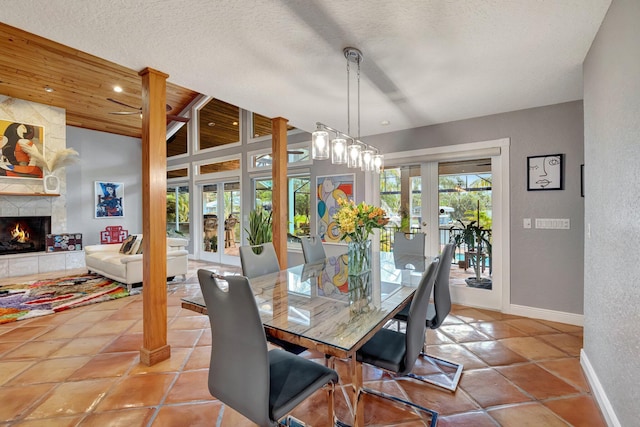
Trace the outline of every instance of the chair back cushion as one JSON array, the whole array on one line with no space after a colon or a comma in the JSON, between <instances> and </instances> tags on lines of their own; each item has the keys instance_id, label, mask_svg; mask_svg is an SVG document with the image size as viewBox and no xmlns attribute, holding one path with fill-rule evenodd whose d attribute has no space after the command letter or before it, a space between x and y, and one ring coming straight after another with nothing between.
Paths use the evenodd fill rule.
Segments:
<instances>
[{"instance_id":1,"label":"chair back cushion","mask_svg":"<svg viewBox=\"0 0 640 427\"><path fill-rule=\"evenodd\" d=\"M420 352L422 350L425 339L426 325L424 319L426 318L429 301L436 277L439 261L435 260L429 266L426 272L422 275L421 280L411 302L406 327L406 350L402 370L398 374L403 375L411 371Z\"/></svg>"},{"instance_id":2,"label":"chair back cushion","mask_svg":"<svg viewBox=\"0 0 640 427\"><path fill-rule=\"evenodd\" d=\"M314 235L310 236L306 236L301 238L301 244L304 258L306 263L313 263L320 262L326 259L325 251L321 240L318 235Z\"/></svg>"},{"instance_id":3,"label":"chair back cushion","mask_svg":"<svg viewBox=\"0 0 640 427\"><path fill-rule=\"evenodd\" d=\"M425 256L425 234L420 232L413 234L411 239L407 238L404 232L399 231L394 233L393 254L407 254L421 256Z\"/></svg>"},{"instance_id":4,"label":"chair back cushion","mask_svg":"<svg viewBox=\"0 0 640 427\"><path fill-rule=\"evenodd\" d=\"M200 269L197 274L211 324L212 346L208 383L209 391L213 396L260 425L269 425L269 401L270 371L266 339L256 302L247 278L242 276L225 276L228 286L227 292L219 287L219 282L212 275L211 271Z\"/></svg>"},{"instance_id":5,"label":"chair back cushion","mask_svg":"<svg viewBox=\"0 0 640 427\"><path fill-rule=\"evenodd\" d=\"M280 271L279 262L272 242L268 242L261 245L251 246L240 246L239 251L243 275L251 279L263 275ZM257 247L262 247L262 252L259 254L254 253L253 249Z\"/></svg>"},{"instance_id":6,"label":"chair back cushion","mask_svg":"<svg viewBox=\"0 0 640 427\"><path fill-rule=\"evenodd\" d=\"M431 329L435 329L440 326L451 310L451 299L449 285L449 281L451 265L455 244L451 243L445 246L442 252L434 286L434 307L435 315L427 319L427 324Z\"/></svg>"}]
</instances>

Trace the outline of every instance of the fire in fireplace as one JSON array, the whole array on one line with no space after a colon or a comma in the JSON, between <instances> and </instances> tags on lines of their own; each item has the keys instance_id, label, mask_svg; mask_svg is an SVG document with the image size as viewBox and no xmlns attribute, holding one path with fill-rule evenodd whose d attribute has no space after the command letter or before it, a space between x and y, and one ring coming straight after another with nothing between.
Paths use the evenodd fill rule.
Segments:
<instances>
[{"instance_id":1,"label":"fire in fireplace","mask_svg":"<svg viewBox=\"0 0 640 427\"><path fill-rule=\"evenodd\" d=\"M51 216L30 216L26 217L0 217L0 255L14 254L45 251L46 241L46 235L50 233L51 221Z\"/></svg>"}]
</instances>

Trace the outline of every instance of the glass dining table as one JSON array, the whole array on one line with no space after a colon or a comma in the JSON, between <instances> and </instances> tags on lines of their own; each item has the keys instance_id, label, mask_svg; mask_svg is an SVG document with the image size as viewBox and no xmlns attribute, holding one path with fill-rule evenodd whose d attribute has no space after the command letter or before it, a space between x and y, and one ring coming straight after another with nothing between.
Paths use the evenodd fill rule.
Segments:
<instances>
[{"instance_id":1,"label":"glass dining table","mask_svg":"<svg viewBox=\"0 0 640 427\"><path fill-rule=\"evenodd\" d=\"M328 363L333 366L333 357L348 359L354 401L357 393L362 386L362 366L356 359L356 352L364 344L410 301L430 258L410 256L396 256L389 252L372 252L370 289L367 304L354 310L354 301L350 301L350 297L346 254L328 257L322 263L297 265L275 273L252 278L250 282L266 334L281 340L319 351L327 356ZM202 294L182 298L182 307L201 313L207 313Z\"/></svg>"}]
</instances>

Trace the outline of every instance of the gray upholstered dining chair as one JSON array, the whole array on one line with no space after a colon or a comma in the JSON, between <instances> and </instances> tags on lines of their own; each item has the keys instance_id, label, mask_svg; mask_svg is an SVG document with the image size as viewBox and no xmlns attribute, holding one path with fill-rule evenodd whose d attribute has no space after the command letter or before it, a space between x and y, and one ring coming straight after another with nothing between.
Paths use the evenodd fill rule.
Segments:
<instances>
[{"instance_id":1,"label":"gray upholstered dining chair","mask_svg":"<svg viewBox=\"0 0 640 427\"><path fill-rule=\"evenodd\" d=\"M240 246L239 250L242 272L243 275L250 279L263 275L273 273L280 271L279 262L272 242L268 242L261 245L247 246L249 245ZM299 354L308 349L298 345L281 340L275 337L268 336L267 340L273 344L278 346L294 354ZM262 248L261 253L257 254L253 251L257 246Z\"/></svg>"},{"instance_id":2,"label":"gray upholstered dining chair","mask_svg":"<svg viewBox=\"0 0 640 427\"><path fill-rule=\"evenodd\" d=\"M438 329L452 309L451 299L449 287L450 269L455 248L455 244L451 243L445 246L442 252L433 290L433 303L429 304L426 316L426 327L433 329ZM442 376L426 377L420 377L412 376L416 378L451 391L455 391L462 373L464 365L427 355L426 352L426 340L425 340L421 356L440 369L445 377L450 377L452 381L448 382L439 381L435 379ZM409 317L409 308L406 307L393 317L396 320L407 322Z\"/></svg>"},{"instance_id":3,"label":"gray upholstered dining chair","mask_svg":"<svg viewBox=\"0 0 640 427\"><path fill-rule=\"evenodd\" d=\"M326 259L326 254L323 246L322 241L318 235L313 235L309 236L305 236L301 237L301 245L305 263L313 263L320 262Z\"/></svg>"},{"instance_id":4,"label":"gray upholstered dining chair","mask_svg":"<svg viewBox=\"0 0 640 427\"><path fill-rule=\"evenodd\" d=\"M268 242L261 245L252 245L254 246L244 245L239 247L239 253L243 275L249 278L249 279L263 275L280 271L279 262L272 242ZM259 254L255 253L254 248L261 248L262 250Z\"/></svg>"},{"instance_id":5,"label":"gray upholstered dining chair","mask_svg":"<svg viewBox=\"0 0 640 427\"><path fill-rule=\"evenodd\" d=\"M423 275L409 307L409 315L407 320L406 333L384 328L379 331L356 352L357 361L372 365L394 373L398 376L406 376L410 374L421 351L423 345L426 328L424 320L426 316L431 293L436 277L439 260L434 260ZM431 426L436 426L438 413L409 401L372 390L363 388L357 400L357 405L361 404L361 394L371 394L418 409L431 414Z\"/></svg>"},{"instance_id":6,"label":"gray upholstered dining chair","mask_svg":"<svg viewBox=\"0 0 640 427\"><path fill-rule=\"evenodd\" d=\"M425 254L425 234L421 232L412 234L412 238L410 239L406 237L406 232L398 231L394 233L393 253L397 254L424 256Z\"/></svg>"},{"instance_id":7,"label":"gray upholstered dining chair","mask_svg":"<svg viewBox=\"0 0 640 427\"><path fill-rule=\"evenodd\" d=\"M339 377L335 371L320 364L278 349L268 350L265 334L256 302L247 278L243 276L225 276L228 286L227 292L221 289L211 271L199 269L198 277L211 325L212 345L208 381L210 394L260 426L276 426L283 417L300 403L325 385L329 385L329 399L328 404L329 420L334 420L333 405L334 386Z\"/></svg>"}]
</instances>

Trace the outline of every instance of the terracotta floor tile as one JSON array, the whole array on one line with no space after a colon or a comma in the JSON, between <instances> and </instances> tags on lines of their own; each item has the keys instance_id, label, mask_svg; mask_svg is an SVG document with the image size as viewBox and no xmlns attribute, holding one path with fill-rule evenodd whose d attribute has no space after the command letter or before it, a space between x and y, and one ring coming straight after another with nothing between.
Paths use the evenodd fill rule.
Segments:
<instances>
[{"instance_id":1,"label":"terracotta floor tile","mask_svg":"<svg viewBox=\"0 0 640 427\"><path fill-rule=\"evenodd\" d=\"M169 330L167 333L167 342L172 348L183 347L193 347L199 339L204 330L198 329L196 330Z\"/></svg>"},{"instance_id":2,"label":"terracotta floor tile","mask_svg":"<svg viewBox=\"0 0 640 427\"><path fill-rule=\"evenodd\" d=\"M211 346L197 346L192 352L189 356L189 358L184 368L185 371L190 370L202 369L206 368L208 369L210 364Z\"/></svg>"},{"instance_id":3,"label":"terracotta floor tile","mask_svg":"<svg viewBox=\"0 0 640 427\"><path fill-rule=\"evenodd\" d=\"M7 382L36 363L35 361L31 360L8 360L6 361L0 360L0 386L6 383L10 386L11 384Z\"/></svg>"},{"instance_id":4,"label":"terracotta floor tile","mask_svg":"<svg viewBox=\"0 0 640 427\"><path fill-rule=\"evenodd\" d=\"M190 330L203 329L210 326L208 316L200 315L196 315L198 316L179 317L174 320L169 326L169 330Z\"/></svg>"},{"instance_id":5,"label":"terracotta floor tile","mask_svg":"<svg viewBox=\"0 0 640 427\"><path fill-rule=\"evenodd\" d=\"M49 326L23 326L10 329L3 333L4 328L0 329L0 340L3 342L18 342L22 343L41 335L52 328Z\"/></svg>"},{"instance_id":6,"label":"terracotta floor tile","mask_svg":"<svg viewBox=\"0 0 640 427\"><path fill-rule=\"evenodd\" d=\"M364 425L381 425L398 424L410 421L418 421L429 415L422 413L422 416L406 405L394 403L394 401L377 396L365 393L361 398L364 406ZM392 396L405 400L412 401L401 386L405 381L386 380L388 381L378 381L366 383L367 388Z\"/></svg>"},{"instance_id":7,"label":"terracotta floor tile","mask_svg":"<svg viewBox=\"0 0 640 427\"><path fill-rule=\"evenodd\" d=\"M569 358L565 359L560 359L542 362L538 362L539 365L585 392L590 392L590 388L582 369L579 358Z\"/></svg>"},{"instance_id":8,"label":"terracotta floor tile","mask_svg":"<svg viewBox=\"0 0 640 427\"><path fill-rule=\"evenodd\" d=\"M527 333L511 325L505 321L488 321L490 322L472 323L470 325L479 330L485 334L496 339L528 336Z\"/></svg>"},{"instance_id":9,"label":"terracotta floor tile","mask_svg":"<svg viewBox=\"0 0 640 427\"><path fill-rule=\"evenodd\" d=\"M440 427L496 427L495 421L488 415L484 412L480 411L473 411L475 412L470 412L442 417L438 417L437 426Z\"/></svg>"},{"instance_id":10,"label":"terracotta floor tile","mask_svg":"<svg viewBox=\"0 0 640 427\"><path fill-rule=\"evenodd\" d=\"M12 381L12 385L20 385L44 383L59 382L64 381L80 367L87 363L91 358L87 356L82 357L74 357L44 360L37 363L32 366L16 377Z\"/></svg>"},{"instance_id":11,"label":"terracotta floor tile","mask_svg":"<svg viewBox=\"0 0 640 427\"><path fill-rule=\"evenodd\" d=\"M101 351L102 353L139 351L143 344L143 337L142 333L128 333L120 336L107 346Z\"/></svg>"},{"instance_id":12,"label":"terracotta floor tile","mask_svg":"<svg viewBox=\"0 0 640 427\"><path fill-rule=\"evenodd\" d=\"M178 426L201 427L210 427L215 425L223 405L219 401L187 405L171 406L163 406L160 410L152 425L154 427L173 427ZM240 419L238 424L232 424L222 423L222 425L244 425L248 426L255 425L245 418L244 420Z\"/></svg>"},{"instance_id":13,"label":"terracotta floor tile","mask_svg":"<svg viewBox=\"0 0 640 427\"><path fill-rule=\"evenodd\" d=\"M251 421L228 406L222 405L220 409L222 416L218 415L220 422L220 426L247 427L254 427L257 425ZM159 426L164 427L172 427L172 424L159 424ZM209 404L212 405L212 409L215 404L213 402ZM157 427L155 424L151 427ZM194 414L198 414L197 412Z\"/></svg>"},{"instance_id":14,"label":"terracotta floor tile","mask_svg":"<svg viewBox=\"0 0 640 427\"><path fill-rule=\"evenodd\" d=\"M193 349L188 348L171 348L171 357L152 366L147 366L141 363L139 363L132 368L129 375L134 375L150 373L171 372L179 372Z\"/></svg>"},{"instance_id":15,"label":"terracotta floor tile","mask_svg":"<svg viewBox=\"0 0 640 427\"><path fill-rule=\"evenodd\" d=\"M180 373L177 380L171 389L165 401L167 404L194 401L216 400L211 395L208 389L208 369L203 370L192 371Z\"/></svg>"},{"instance_id":16,"label":"terracotta floor tile","mask_svg":"<svg viewBox=\"0 0 640 427\"><path fill-rule=\"evenodd\" d=\"M128 376L118 383L114 387L97 406L95 412L102 412L116 409L141 407L158 405L165 395L177 374L154 373L152 374Z\"/></svg>"},{"instance_id":17,"label":"terracotta floor tile","mask_svg":"<svg viewBox=\"0 0 640 427\"><path fill-rule=\"evenodd\" d=\"M96 380L89 380L74 382L69 382L61 384L50 393L48 397L26 416L27 419L32 419L47 418L53 416L58 416L84 413L94 408L102 400L104 396L113 385L113 381L102 379Z\"/></svg>"},{"instance_id":18,"label":"terracotta floor tile","mask_svg":"<svg viewBox=\"0 0 640 427\"><path fill-rule=\"evenodd\" d=\"M84 413L79 415L58 417L42 419L24 420L12 425L15 427L44 427L42 426L51 427L73 427L77 426L79 422L84 418Z\"/></svg>"},{"instance_id":19,"label":"terracotta floor tile","mask_svg":"<svg viewBox=\"0 0 640 427\"><path fill-rule=\"evenodd\" d=\"M523 337L519 338L508 338L498 341L515 352L530 360L539 360L561 358L567 357L566 353L547 344L535 337Z\"/></svg>"},{"instance_id":20,"label":"terracotta floor tile","mask_svg":"<svg viewBox=\"0 0 640 427\"><path fill-rule=\"evenodd\" d=\"M531 398L522 393L514 385L493 369L480 369L466 372L462 377L459 386L484 408L488 407L500 405L531 401Z\"/></svg>"},{"instance_id":21,"label":"terracotta floor tile","mask_svg":"<svg viewBox=\"0 0 640 427\"><path fill-rule=\"evenodd\" d=\"M535 364L528 364L496 368L500 373L510 380L516 385L539 400L567 395L578 394L579 390L565 381L547 371Z\"/></svg>"},{"instance_id":22,"label":"terracotta floor tile","mask_svg":"<svg viewBox=\"0 0 640 427\"><path fill-rule=\"evenodd\" d=\"M54 328L43 334L34 339L35 341L46 340L50 340L67 339L72 338L78 335L79 333L88 328L92 325L81 323L77 323L75 324L64 324L64 327L58 327ZM54 317L58 315L57 313Z\"/></svg>"},{"instance_id":23,"label":"terracotta floor tile","mask_svg":"<svg viewBox=\"0 0 640 427\"><path fill-rule=\"evenodd\" d=\"M0 357L16 348L18 346L22 344L23 343L17 342L0 342Z\"/></svg>"},{"instance_id":24,"label":"terracotta floor tile","mask_svg":"<svg viewBox=\"0 0 640 427\"><path fill-rule=\"evenodd\" d=\"M138 321L130 319L128 320L115 320L103 321L96 324L86 329L77 335L80 337L89 337L107 335L117 335L126 331Z\"/></svg>"},{"instance_id":25,"label":"terracotta floor tile","mask_svg":"<svg viewBox=\"0 0 640 427\"><path fill-rule=\"evenodd\" d=\"M157 408L135 408L133 409L125 409L100 413L93 413L87 416L82 422L78 424L78 427L94 427L98 426L121 427L129 427L146 426L155 412Z\"/></svg>"},{"instance_id":26,"label":"terracotta floor tile","mask_svg":"<svg viewBox=\"0 0 640 427\"><path fill-rule=\"evenodd\" d=\"M99 378L113 378L120 377L126 373L131 368L133 364L139 361L139 352L130 352L128 353L109 353L96 355L69 377L70 381Z\"/></svg>"},{"instance_id":27,"label":"terracotta floor tile","mask_svg":"<svg viewBox=\"0 0 640 427\"><path fill-rule=\"evenodd\" d=\"M485 335L478 331L469 325L444 325L440 326L440 330L449 337L455 342L459 343L479 341L486 341L491 339Z\"/></svg>"},{"instance_id":28,"label":"terracotta floor tile","mask_svg":"<svg viewBox=\"0 0 640 427\"><path fill-rule=\"evenodd\" d=\"M606 424L598 407L593 398L588 396L577 396L579 397L551 400L542 403L574 427L606 427Z\"/></svg>"},{"instance_id":29,"label":"terracotta floor tile","mask_svg":"<svg viewBox=\"0 0 640 427\"><path fill-rule=\"evenodd\" d=\"M582 338L570 334L562 333L560 334L546 335L542 335L536 336L539 338L555 347L556 347L567 353L569 356L579 357L583 344Z\"/></svg>"},{"instance_id":30,"label":"terracotta floor tile","mask_svg":"<svg viewBox=\"0 0 640 427\"><path fill-rule=\"evenodd\" d=\"M583 331L583 327L579 326L561 323L544 320L536 320L539 322L552 328L562 332L569 333L580 333Z\"/></svg>"},{"instance_id":31,"label":"terracotta floor tile","mask_svg":"<svg viewBox=\"0 0 640 427\"><path fill-rule=\"evenodd\" d=\"M448 344L454 344L455 342L441 331L437 329L435 330L428 329L426 333L426 341L429 345Z\"/></svg>"},{"instance_id":32,"label":"terracotta floor tile","mask_svg":"<svg viewBox=\"0 0 640 427\"><path fill-rule=\"evenodd\" d=\"M4 358L9 359L40 359L50 355L69 343L69 339L63 340L30 341L5 354Z\"/></svg>"},{"instance_id":33,"label":"terracotta floor tile","mask_svg":"<svg viewBox=\"0 0 640 427\"><path fill-rule=\"evenodd\" d=\"M209 326L208 328L203 329L203 332L196 345L199 346L211 346L212 344L212 337Z\"/></svg>"},{"instance_id":34,"label":"terracotta floor tile","mask_svg":"<svg viewBox=\"0 0 640 427\"><path fill-rule=\"evenodd\" d=\"M409 398L409 400L419 405L435 411L442 415L448 415L461 412L466 412L479 409L479 406L462 389L458 388L456 392L452 393L415 380L399 380L398 382Z\"/></svg>"},{"instance_id":35,"label":"terracotta floor tile","mask_svg":"<svg viewBox=\"0 0 640 427\"><path fill-rule=\"evenodd\" d=\"M464 347L471 351L490 366L499 366L525 362L528 360L511 350L500 342L496 341L488 341L484 342L479 342L462 344Z\"/></svg>"},{"instance_id":36,"label":"terracotta floor tile","mask_svg":"<svg viewBox=\"0 0 640 427\"><path fill-rule=\"evenodd\" d=\"M87 311L76 316L68 320L65 324L78 324L76 323L92 324L99 323L103 320L107 318L115 312L113 309L108 311Z\"/></svg>"},{"instance_id":37,"label":"terracotta floor tile","mask_svg":"<svg viewBox=\"0 0 640 427\"><path fill-rule=\"evenodd\" d=\"M105 320L109 321L116 320L137 320L141 319L142 315L142 306L133 306L129 305L123 309L117 311L113 313Z\"/></svg>"},{"instance_id":38,"label":"terracotta floor tile","mask_svg":"<svg viewBox=\"0 0 640 427\"><path fill-rule=\"evenodd\" d=\"M98 337L78 337L72 340L50 355L53 357L64 357L88 355L95 355L115 338L112 336L100 336Z\"/></svg>"},{"instance_id":39,"label":"terracotta floor tile","mask_svg":"<svg viewBox=\"0 0 640 427\"><path fill-rule=\"evenodd\" d=\"M315 426L327 426L331 424L328 421L328 394L325 389L321 389L299 404L291 413L291 415L302 421ZM335 415L342 421L352 423L351 415L349 411L343 391L340 387L336 387L334 394Z\"/></svg>"},{"instance_id":40,"label":"terracotta floor tile","mask_svg":"<svg viewBox=\"0 0 640 427\"><path fill-rule=\"evenodd\" d=\"M489 415L495 419L501 427L567 427L567 424L556 415L549 409L538 403L526 403L487 411Z\"/></svg>"},{"instance_id":41,"label":"terracotta floor tile","mask_svg":"<svg viewBox=\"0 0 640 427\"><path fill-rule=\"evenodd\" d=\"M439 358L463 365L465 369L475 369L487 367L487 364L466 348L459 344L451 344L447 345L427 346L427 354Z\"/></svg>"},{"instance_id":42,"label":"terracotta floor tile","mask_svg":"<svg viewBox=\"0 0 640 427\"><path fill-rule=\"evenodd\" d=\"M31 407L46 396L55 386L55 384L37 384L39 385L16 386L0 387L0 402L3 402L0 406L0 420L9 421L16 419L23 415Z\"/></svg>"},{"instance_id":43,"label":"terracotta floor tile","mask_svg":"<svg viewBox=\"0 0 640 427\"><path fill-rule=\"evenodd\" d=\"M511 319L504 321L509 324L531 335L556 333L558 331L534 319L522 318L518 318L516 319Z\"/></svg>"}]
</instances>

